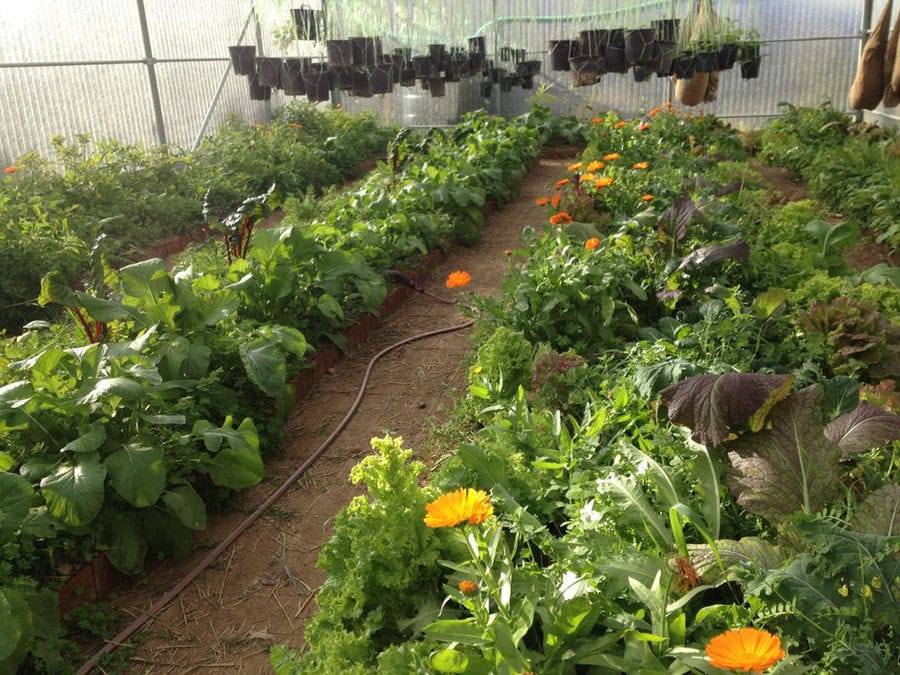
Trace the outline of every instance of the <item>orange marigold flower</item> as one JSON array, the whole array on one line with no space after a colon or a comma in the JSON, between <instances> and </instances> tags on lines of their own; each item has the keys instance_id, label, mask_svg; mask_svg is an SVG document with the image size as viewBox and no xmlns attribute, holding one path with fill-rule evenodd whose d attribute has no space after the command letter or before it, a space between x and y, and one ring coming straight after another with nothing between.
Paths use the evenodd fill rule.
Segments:
<instances>
[{"instance_id":1,"label":"orange marigold flower","mask_svg":"<svg viewBox=\"0 0 900 675\"><path fill-rule=\"evenodd\" d=\"M478 591L478 587L477 583L473 581L468 579L464 579L459 582L458 585L459 590L465 595L473 595Z\"/></svg>"},{"instance_id":2,"label":"orange marigold flower","mask_svg":"<svg viewBox=\"0 0 900 675\"><path fill-rule=\"evenodd\" d=\"M7 174L12 174L18 171L18 167L13 165L14 166L7 166L3 171Z\"/></svg>"},{"instance_id":3,"label":"orange marigold flower","mask_svg":"<svg viewBox=\"0 0 900 675\"><path fill-rule=\"evenodd\" d=\"M562 187L570 182L569 178L565 178L557 181L555 185L555 189L558 190Z\"/></svg>"},{"instance_id":4,"label":"orange marigold flower","mask_svg":"<svg viewBox=\"0 0 900 675\"><path fill-rule=\"evenodd\" d=\"M559 194L554 194L551 199L551 206L555 209L559 207L561 200L561 198Z\"/></svg>"},{"instance_id":5,"label":"orange marigold flower","mask_svg":"<svg viewBox=\"0 0 900 675\"><path fill-rule=\"evenodd\" d=\"M633 169L638 170L644 170L649 168L649 162L645 161L641 162L638 162L633 164Z\"/></svg>"},{"instance_id":6,"label":"orange marigold flower","mask_svg":"<svg viewBox=\"0 0 900 675\"><path fill-rule=\"evenodd\" d=\"M654 196L651 194L645 194L639 199L644 202L649 202L653 200Z\"/></svg>"},{"instance_id":7,"label":"orange marigold flower","mask_svg":"<svg viewBox=\"0 0 900 675\"><path fill-rule=\"evenodd\" d=\"M288 127L289 126L292 128L298 129L302 129L303 127L303 125L296 123L289 123Z\"/></svg>"},{"instance_id":8,"label":"orange marigold flower","mask_svg":"<svg viewBox=\"0 0 900 675\"><path fill-rule=\"evenodd\" d=\"M594 187L597 189L601 189L607 187L613 183L614 179L611 177L603 177L594 182Z\"/></svg>"},{"instance_id":9,"label":"orange marigold flower","mask_svg":"<svg viewBox=\"0 0 900 675\"><path fill-rule=\"evenodd\" d=\"M652 109L651 109L648 114L650 116L654 116L658 114L662 111L662 107L656 107Z\"/></svg>"},{"instance_id":10,"label":"orange marigold flower","mask_svg":"<svg viewBox=\"0 0 900 675\"><path fill-rule=\"evenodd\" d=\"M590 237L585 243L585 248L589 250L593 250L597 248L600 244L600 239L595 237Z\"/></svg>"},{"instance_id":11,"label":"orange marigold flower","mask_svg":"<svg viewBox=\"0 0 900 675\"><path fill-rule=\"evenodd\" d=\"M564 211L560 211L550 217L549 222L553 225L565 225L570 224L573 220L570 214Z\"/></svg>"},{"instance_id":12,"label":"orange marigold flower","mask_svg":"<svg viewBox=\"0 0 900 675\"><path fill-rule=\"evenodd\" d=\"M535 204L538 206L544 206L549 204L551 200L547 197L541 197L535 200Z\"/></svg>"},{"instance_id":13,"label":"orange marigold flower","mask_svg":"<svg viewBox=\"0 0 900 675\"><path fill-rule=\"evenodd\" d=\"M613 126L614 129L620 129L626 126L628 122L624 121L618 121L620 122L616 122Z\"/></svg>"},{"instance_id":14,"label":"orange marigold flower","mask_svg":"<svg viewBox=\"0 0 900 675\"><path fill-rule=\"evenodd\" d=\"M599 171L605 168L605 163L598 160L596 160L589 163L587 167L587 172L594 172Z\"/></svg>"},{"instance_id":15,"label":"orange marigold flower","mask_svg":"<svg viewBox=\"0 0 900 675\"><path fill-rule=\"evenodd\" d=\"M603 159L608 162L617 160L621 158L621 154L615 152L613 153L609 153L605 155L604 155Z\"/></svg>"},{"instance_id":16,"label":"orange marigold flower","mask_svg":"<svg viewBox=\"0 0 900 675\"><path fill-rule=\"evenodd\" d=\"M458 270L449 274L445 284L447 288L454 288L467 286L471 281L472 277L468 272Z\"/></svg>"},{"instance_id":17,"label":"orange marigold flower","mask_svg":"<svg viewBox=\"0 0 900 675\"><path fill-rule=\"evenodd\" d=\"M650 124L648 123L643 123L638 127L639 131L645 131L650 128Z\"/></svg>"},{"instance_id":18,"label":"orange marigold flower","mask_svg":"<svg viewBox=\"0 0 900 675\"><path fill-rule=\"evenodd\" d=\"M493 515L493 506L490 502L488 494L482 490L469 488L461 488L453 492L446 493L426 505L426 515L424 519L425 524L430 528L451 527L465 523L476 525L481 524Z\"/></svg>"},{"instance_id":19,"label":"orange marigold flower","mask_svg":"<svg viewBox=\"0 0 900 675\"><path fill-rule=\"evenodd\" d=\"M587 173L581 174L579 181L580 182L587 182L595 180L596 178L595 174L589 172Z\"/></svg>"},{"instance_id":20,"label":"orange marigold flower","mask_svg":"<svg viewBox=\"0 0 900 675\"><path fill-rule=\"evenodd\" d=\"M582 167L582 162L578 162L572 164L567 167L568 172L574 172L579 171Z\"/></svg>"},{"instance_id":21,"label":"orange marigold flower","mask_svg":"<svg viewBox=\"0 0 900 675\"><path fill-rule=\"evenodd\" d=\"M603 123L604 120L600 117L594 117L591 121L590 120L591 124L599 124Z\"/></svg>"},{"instance_id":22,"label":"orange marigold flower","mask_svg":"<svg viewBox=\"0 0 900 675\"><path fill-rule=\"evenodd\" d=\"M780 638L766 631L750 627L735 630L730 630L712 638L704 650L711 665L718 668L748 672L760 673L787 655L781 647Z\"/></svg>"}]
</instances>

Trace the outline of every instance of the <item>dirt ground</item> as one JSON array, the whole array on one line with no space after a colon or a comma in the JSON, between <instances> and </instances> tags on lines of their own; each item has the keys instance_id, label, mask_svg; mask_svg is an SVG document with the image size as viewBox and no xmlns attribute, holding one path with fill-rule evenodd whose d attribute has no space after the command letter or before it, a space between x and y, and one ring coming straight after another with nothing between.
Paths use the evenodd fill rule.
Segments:
<instances>
[{"instance_id":1,"label":"dirt ground","mask_svg":"<svg viewBox=\"0 0 900 675\"><path fill-rule=\"evenodd\" d=\"M348 481L349 470L370 450L369 439L389 433L403 437L405 446L413 449L430 465L436 458L427 441L431 430L444 420L465 383L464 357L470 346L468 329L416 342L388 354L375 367L362 405L343 433L302 479L182 594L129 642L137 645L130 660L133 673L271 673L267 649L276 642L298 647L302 645L305 621L316 611L314 596L324 577L315 565L321 548L330 535L333 516L362 490ZM299 403L287 426L284 448L267 463L267 480L242 496L240 512L212 519L195 554L184 564L165 563L145 579L120 592L116 605L135 618L174 585L207 551L228 533L322 443L348 411L370 358L388 345L411 335L464 322L465 318L456 308L417 294L395 313L362 347L345 359L319 384L313 397ZM508 263L503 250L519 247L523 227L543 223L547 208L534 205L535 198L549 195L571 159L540 159L524 180L521 198L489 215L478 246L451 248L425 287L445 297L463 297L467 291L489 295L497 290ZM442 285L448 274L457 269L469 271L474 279L467 289L448 290Z\"/></svg>"}]
</instances>

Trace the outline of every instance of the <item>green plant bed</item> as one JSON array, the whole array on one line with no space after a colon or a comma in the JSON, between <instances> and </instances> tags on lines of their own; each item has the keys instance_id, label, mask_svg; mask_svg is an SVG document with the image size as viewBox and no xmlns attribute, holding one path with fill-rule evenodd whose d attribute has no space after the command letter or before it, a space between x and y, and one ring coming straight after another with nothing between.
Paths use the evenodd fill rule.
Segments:
<instances>
[{"instance_id":1,"label":"green plant bed","mask_svg":"<svg viewBox=\"0 0 900 675\"><path fill-rule=\"evenodd\" d=\"M470 357L468 394L458 403L456 450L422 483L423 468L396 439L373 439L375 453L353 472L370 490L340 515L319 564L329 573L302 651L273 647L272 662L277 673L496 673L717 672L738 669L774 672L889 672L898 659L897 458L900 442L894 352L898 281L889 267L851 273L840 258L855 237L854 227L829 221L825 206L811 202L782 207L767 204L764 186L745 163L738 135L710 115L692 119L671 108L659 108L636 120L597 116L592 123L584 156L540 203L548 205L548 221L531 226L496 299L471 296L481 343ZM751 635L758 647L726 658L737 635ZM376 542L410 542L387 550Z\"/></svg>"}]
</instances>

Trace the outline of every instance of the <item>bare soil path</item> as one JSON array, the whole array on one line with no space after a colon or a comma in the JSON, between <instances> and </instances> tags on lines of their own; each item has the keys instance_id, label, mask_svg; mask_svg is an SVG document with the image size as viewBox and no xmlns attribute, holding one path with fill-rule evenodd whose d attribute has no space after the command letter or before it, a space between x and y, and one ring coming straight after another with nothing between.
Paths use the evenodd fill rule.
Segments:
<instances>
[{"instance_id":1,"label":"bare soil path","mask_svg":"<svg viewBox=\"0 0 900 675\"><path fill-rule=\"evenodd\" d=\"M375 368L360 409L337 441L292 489L184 592L140 632L134 642L139 643L130 659L131 673L269 673L268 649L274 642L301 647L305 622L316 611L314 596L324 576L315 566L320 550L330 535L333 517L361 489L347 481L350 469L370 451L369 439L389 433L398 435L430 465L436 457L428 435L445 418L465 384L464 358L470 346L469 331L464 330L413 343L388 354ZM349 409L370 358L393 342L423 332L460 323L465 319L456 308L417 294L383 324L368 342L341 362L317 388L313 397L301 402L288 422L283 450L267 464L267 480L242 495L240 512L212 519L202 541L212 546L223 538L325 440ZM504 251L520 246L523 227L543 224L547 214L533 200L551 194L555 181L564 175L567 158L539 160L525 178L520 198L489 216L477 247L452 247L426 286L432 291L451 298L455 292L442 287L447 275L456 268L469 271L474 279L465 292L495 294L508 264ZM135 618L177 582L205 554L201 547L183 564L167 563L120 594L116 605Z\"/></svg>"}]
</instances>

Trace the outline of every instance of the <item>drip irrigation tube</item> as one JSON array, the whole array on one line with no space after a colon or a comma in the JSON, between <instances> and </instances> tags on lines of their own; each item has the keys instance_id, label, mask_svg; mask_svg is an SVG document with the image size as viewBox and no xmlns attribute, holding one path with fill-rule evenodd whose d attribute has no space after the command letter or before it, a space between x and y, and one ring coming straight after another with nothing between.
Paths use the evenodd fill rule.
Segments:
<instances>
[{"instance_id":1,"label":"drip irrigation tube","mask_svg":"<svg viewBox=\"0 0 900 675\"><path fill-rule=\"evenodd\" d=\"M272 493L221 542L207 553L179 582L141 615L109 641L77 671L76 675L85 675L98 665L103 655L112 653L117 647L122 645L182 592L212 563L284 495L325 452L347 426L361 403L372 371L377 361L390 352L404 345L427 338L464 329L472 326L475 320L469 320L464 323L425 332L398 341L383 349L371 358L361 381L356 398L343 419L318 449L285 480L279 488ZM394 280L438 301L447 304L457 304L456 302L431 293L400 273L392 272L389 276Z\"/></svg>"}]
</instances>

